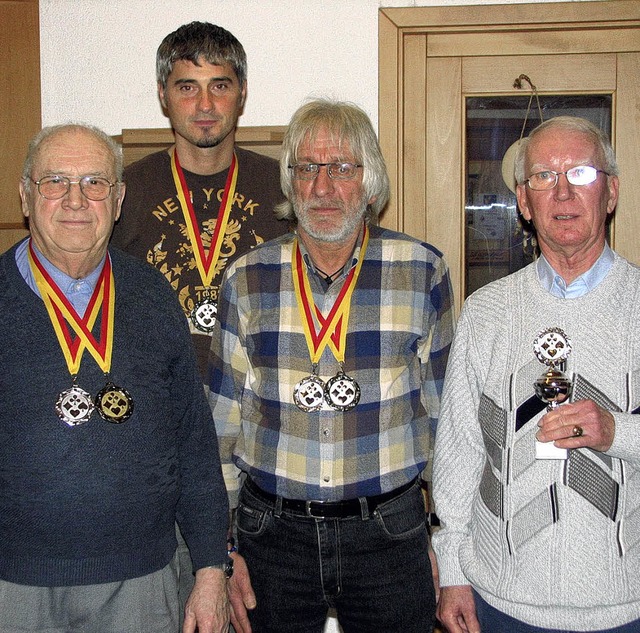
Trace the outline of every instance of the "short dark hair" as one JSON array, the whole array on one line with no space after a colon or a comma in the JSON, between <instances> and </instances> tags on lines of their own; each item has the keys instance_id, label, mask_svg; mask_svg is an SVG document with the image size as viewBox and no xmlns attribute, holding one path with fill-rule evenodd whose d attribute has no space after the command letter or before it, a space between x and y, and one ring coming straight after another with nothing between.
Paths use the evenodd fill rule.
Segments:
<instances>
[{"instance_id":1,"label":"short dark hair","mask_svg":"<svg viewBox=\"0 0 640 633\"><path fill-rule=\"evenodd\" d=\"M233 34L221 27L210 23L194 21L188 24L183 25L173 32L166 36L158 48L156 56L156 69L157 81L165 88L174 63L179 60L186 60L198 65L201 58L214 65L230 64L239 80L241 87L247 80L247 62L245 50L242 45Z\"/></svg>"}]
</instances>

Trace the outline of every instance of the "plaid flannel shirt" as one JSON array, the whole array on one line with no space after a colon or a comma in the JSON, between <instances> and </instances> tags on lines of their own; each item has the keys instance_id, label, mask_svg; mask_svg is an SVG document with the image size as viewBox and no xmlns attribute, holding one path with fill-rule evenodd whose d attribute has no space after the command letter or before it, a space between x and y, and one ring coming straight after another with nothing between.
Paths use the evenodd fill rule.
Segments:
<instances>
[{"instance_id":1,"label":"plaid flannel shirt","mask_svg":"<svg viewBox=\"0 0 640 633\"><path fill-rule=\"evenodd\" d=\"M289 498L334 501L388 492L421 475L428 461L437 422L446 364L454 330L453 298L448 270L439 250L401 233L371 226L369 244L353 294L346 338L344 370L361 388L361 399L354 409L342 413L326 406L318 412L304 412L293 401L294 385L313 371L292 279L292 255L295 233L264 243L229 266L222 284L209 362L209 397L218 434L222 464L231 505L236 508L240 470L248 473L263 490ZM328 289L314 271L300 242L315 303L326 318L339 292L350 266ZM336 374L340 366L328 346L321 356L316 374L325 382ZM350 265L355 266L360 255L362 233Z\"/></svg>"}]
</instances>

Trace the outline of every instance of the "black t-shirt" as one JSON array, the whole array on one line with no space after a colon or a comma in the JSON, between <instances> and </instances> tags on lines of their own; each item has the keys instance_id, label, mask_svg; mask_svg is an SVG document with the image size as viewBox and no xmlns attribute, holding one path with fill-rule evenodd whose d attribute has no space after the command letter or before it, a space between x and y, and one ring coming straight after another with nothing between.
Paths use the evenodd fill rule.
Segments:
<instances>
[{"instance_id":1,"label":"black t-shirt","mask_svg":"<svg viewBox=\"0 0 640 633\"><path fill-rule=\"evenodd\" d=\"M206 297L216 303L223 273L229 263L257 245L288 232L288 222L276 220L273 212L276 205L284 199L280 189L279 166L277 160L237 147L238 171L235 195L213 278L209 287L204 286L196 263L172 176L170 153L165 150L150 155L126 168L125 179L127 188L121 216L114 229L111 244L149 263L162 272L172 286L187 317L196 349L200 370L204 380L210 341L209 336L197 329L191 319L193 308ZM184 175L191 194L199 231L204 247L208 250L214 230L229 169L213 175L204 176L185 171Z\"/></svg>"}]
</instances>

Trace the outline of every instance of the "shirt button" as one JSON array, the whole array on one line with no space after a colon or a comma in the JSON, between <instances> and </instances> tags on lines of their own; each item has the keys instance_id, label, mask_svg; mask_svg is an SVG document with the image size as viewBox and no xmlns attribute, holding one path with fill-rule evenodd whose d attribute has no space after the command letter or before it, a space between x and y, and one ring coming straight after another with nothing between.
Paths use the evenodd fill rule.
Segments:
<instances>
[{"instance_id":1,"label":"shirt button","mask_svg":"<svg viewBox=\"0 0 640 633\"><path fill-rule=\"evenodd\" d=\"M329 429L324 429L323 432L323 434L325 437L329 435L330 432Z\"/></svg>"},{"instance_id":2,"label":"shirt button","mask_svg":"<svg viewBox=\"0 0 640 633\"><path fill-rule=\"evenodd\" d=\"M330 477L328 476L324 476L323 479L324 482L327 483L330 481Z\"/></svg>"}]
</instances>

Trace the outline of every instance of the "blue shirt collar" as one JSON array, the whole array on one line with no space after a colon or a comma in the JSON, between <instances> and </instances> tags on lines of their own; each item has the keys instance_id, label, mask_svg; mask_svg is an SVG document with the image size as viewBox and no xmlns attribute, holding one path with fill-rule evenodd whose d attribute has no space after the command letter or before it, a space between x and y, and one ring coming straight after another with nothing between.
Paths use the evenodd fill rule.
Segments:
<instances>
[{"instance_id":1,"label":"blue shirt collar","mask_svg":"<svg viewBox=\"0 0 640 633\"><path fill-rule=\"evenodd\" d=\"M603 251L598 259L591 268L567 285L562 277L555 271L543 254L537 259L536 266L538 278L544 289L557 298L568 299L581 297L597 287L604 279L613 265L614 259L614 252L606 242Z\"/></svg>"},{"instance_id":2,"label":"blue shirt collar","mask_svg":"<svg viewBox=\"0 0 640 633\"><path fill-rule=\"evenodd\" d=\"M78 314L82 316L87 307L103 268L106 254L95 270L81 280L74 279L57 268L44 256L32 242L33 247L43 267L73 306ZM18 247L15 254L16 263L21 274L29 286L37 295L41 296L29 265L27 252L29 239L25 239Z\"/></svg>"}]
</instances>

